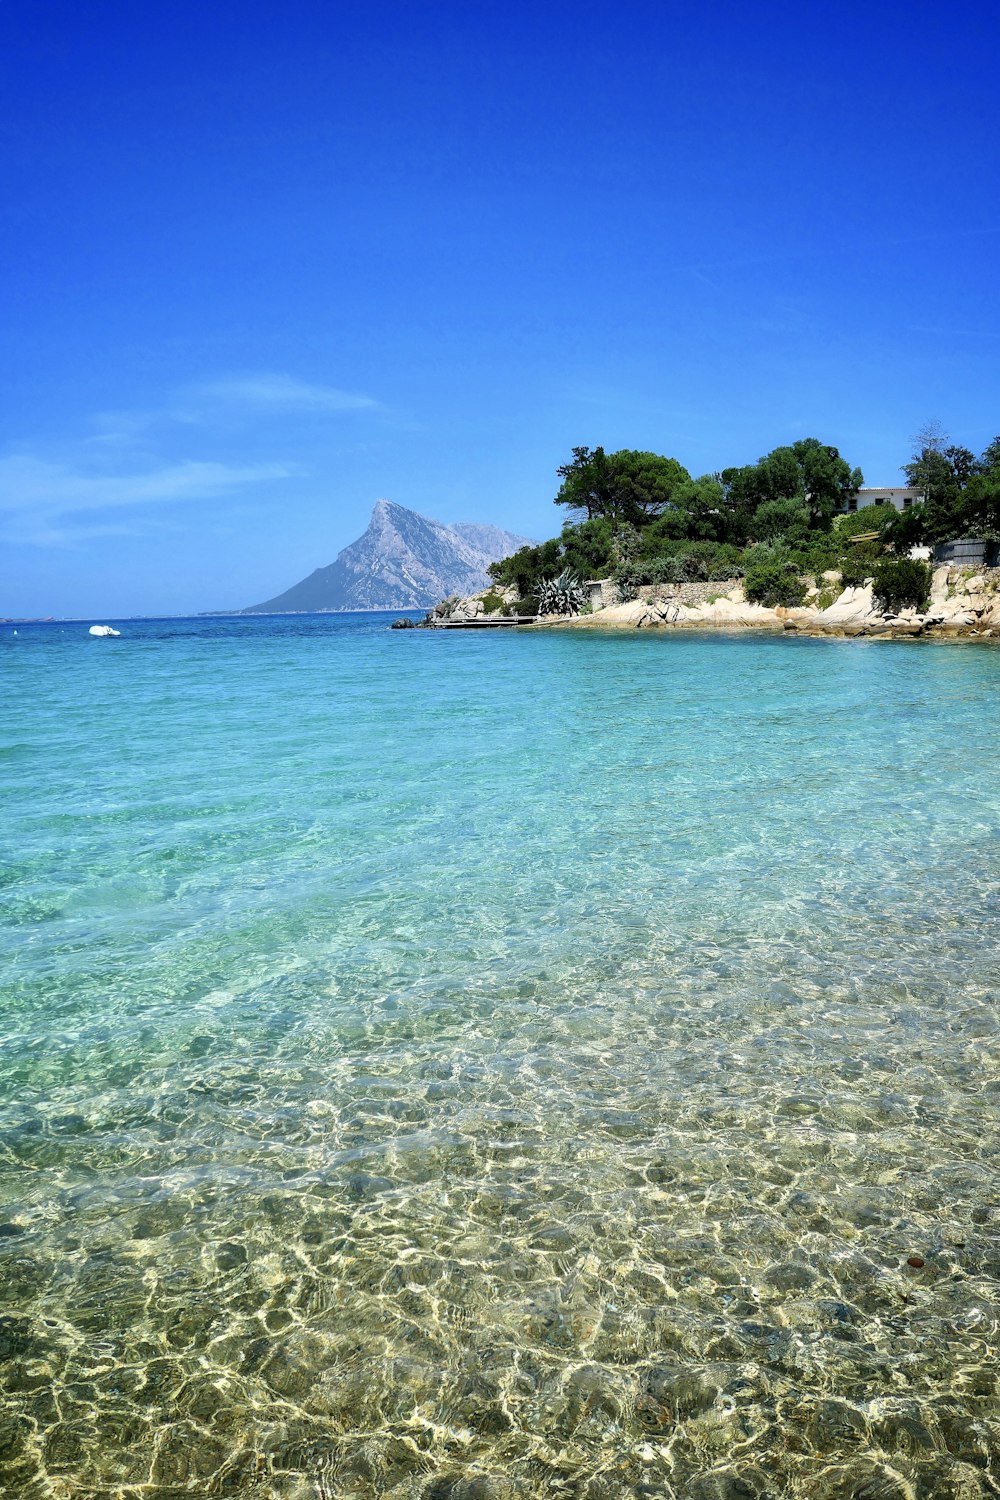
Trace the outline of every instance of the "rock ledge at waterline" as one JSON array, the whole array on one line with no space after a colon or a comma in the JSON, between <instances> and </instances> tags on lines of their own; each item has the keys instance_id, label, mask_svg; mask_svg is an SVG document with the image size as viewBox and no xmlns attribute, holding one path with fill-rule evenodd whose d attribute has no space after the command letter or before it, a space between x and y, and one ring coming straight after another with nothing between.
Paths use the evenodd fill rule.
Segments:
<instances>
[{"instance_id":1,"label":"rock ledge at waterline","mask_svg":"<svg viewBox=\"0 0 1000 1500\"><path fill-rule=\"evenodd\" d=\"M821 588L811 587L801 608L769 608L746 601L741 582L657 586L640 590L640 597L577 616L541 616L530 627L565 629L712 628L784 630L814 635L948 638L976 636L1000 640L1000 569L971 570L942 566L934 570L929 605L923 613L908 608L896 614L882 612L875 601L871 584L843 589L833 602L820 608ZM451 603L445 616L440 605L427 616L426 626L483 619L488 592ZM819 581L829 599L832 576Z\"/></svg>"}]
</instances>

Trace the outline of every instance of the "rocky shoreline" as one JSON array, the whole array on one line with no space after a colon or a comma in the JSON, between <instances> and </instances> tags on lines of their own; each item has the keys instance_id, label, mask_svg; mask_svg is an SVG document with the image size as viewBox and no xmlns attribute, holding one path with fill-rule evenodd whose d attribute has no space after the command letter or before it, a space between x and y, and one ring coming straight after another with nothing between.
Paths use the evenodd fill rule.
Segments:
<instances>
[{"instance_id":1,"label":"rocky shoreline","mask_svg":"<svg viewBox=\"0 0 1000 1500\"><path fill-rule=\"evenodd\" d=\"M547 615L531 619L531 628L562 629L710 628L779 630L817 636L852 637L927 637L944 639L974 637L1000 640L1000 569L960 568L943 564L934 570L929 603L923 613L911 608L889 615L876 604L871 583L841 589L839 574L826 574L810 586L803 606L770 608L746 601L741 581L660 586L640 590L638 598L617 602L610 585L600 591L608 601L603 608L572 616ZM428 627L488 620L487 603L497 599L489 592L435 606L423 624ZM511 614L516 608L516 598L505 594L502 605Z\"/></svg>"}]
</instances>

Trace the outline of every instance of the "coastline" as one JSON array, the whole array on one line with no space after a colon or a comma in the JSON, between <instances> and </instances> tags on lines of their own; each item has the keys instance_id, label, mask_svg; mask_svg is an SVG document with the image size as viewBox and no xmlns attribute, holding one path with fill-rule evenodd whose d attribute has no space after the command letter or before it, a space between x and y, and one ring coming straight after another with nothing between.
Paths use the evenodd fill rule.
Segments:
<instances>
[{"instance_id":1,"label":"coastline","mask_svg":"<svg viewBox=\"0 0 1000 1500\"><path fill-rule=\"evenodd\" d=\"M831 602L829 587L823 594L817 584L812 585L803 606L770 607L746 601L742 583L731 580L705 592L705 585L659 586L641 590L636 599L609 603L589 614L537 616L529 628L564 630L752 630L840 638L928 638L942 640L973 638L1000 641L1000 569L972 569L943 565L934 570L929 600L924 611L909 608L893 613L882 609L873 595L872 583L843 589ZM479 598L461 601L450 618L483 619ZM433 627L433 616L425 622Z\"/></svg>"}]
</instances>

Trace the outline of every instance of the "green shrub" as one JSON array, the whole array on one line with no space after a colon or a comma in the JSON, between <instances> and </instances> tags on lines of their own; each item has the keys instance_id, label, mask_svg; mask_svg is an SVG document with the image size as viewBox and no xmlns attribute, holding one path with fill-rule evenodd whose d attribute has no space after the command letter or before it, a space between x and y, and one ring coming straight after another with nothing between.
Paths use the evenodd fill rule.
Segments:
<instances>
[{"instance_id":1,"label":"green shrub","mask_svg":"<svg viewBox=\"0 0 1000 1500\"><path fill-rule=\"evenodd\" d=\"M893 550L897 555L906 556L911 547L925 544L927 540L926 531L925 505L919 503L901 512L894 511L886 519L882 527L882 538Z\"/></svg>"},{"instance_id":2,"label":"green shrub","mask_svg":"<svg viewBox=\"0 0 1000 1500\"><path fill-rule=\"evenodd\" d=\"M861 587L874 576L876 570L885 557L884 549L880 541L849 547L838 563L841 572L843 587Z\"/></svg>"},{"instance_id":3,"label":"green shrub","mask_svg":"<svg viewBox=\"0 0 1000 1500\"><path fill-rule=\"evenodd\" d=\"M908 606L922 612L929 599L932 577L931 569L926 563L906 558L885 557L877 563L873 577L873 595L885 613L897 613Z\"/></svg>"},{"instance_id":4,"label":"green shrub","mask_svg":"<svg viewBox=\"0 0 1000 1500\"><path fill-rule=\"evenodd\" d=\"M495 591L491 591L483 596L484 613L487 615L503 612L505 604L504 597Z\"/></svg>"},{"instance_id":5,"label":"green shrub","mask_svg":"<svg viewBox=\"0 0 1000 1500\"><path fill-rule=\"evenodd\" d=\"M509 608L513 615L522 616L532 616L538 614L538 598L532 595L527 595L514 602Z\"/></svg>"},{"instance_id":6,"label":"green shrub","mask_svg":"<svg viewBox=\"0 0 1000 1500\"><path fill-rule=\"evenodd\" d=\"M624 596L633 598L638 587L646 585L681 583L686 577L683 557L668 554L622 562L616 568L612 576Z\"/></svg>"},{"instance_id":7,"label":"green shrub","mask_svg":"<svg viewBox=\"0 0 1000 1500\"><path fill-rule=\"evenodd\" d=\"M866 560L856 549L854 554L849 554L840 561L841 579L843 588L863 586L872 575L874 565Z\"/></svg>"},{"instance_id":8,"label":"green shrub","mask_svg":"<svg viewBox=\"0 0 1000 1500\"><path fill-rule=\"evenodd\" d=\"M744 555L740 549L730 544L707 541L693 541L685 544L683 558L686 576L690 578L725 581L742 577L744 570Z\"/></svg>"},{"instance_id":9,"label":"green shrub","mask_svg":"<svg viewBox=\"0 0 1000 1500\"><path fill-rule=\"evenodd\" d=\"M854 512L845 513L835 517L833 524L833 534L838 542L843 542L856 535L880 531L885 523L889 521L896 513L893 507L888 505L882 506L867 505Z\"/></svg>"},{"instance_id":10,"label":"green shrub","mask_svg":"<svg viewBox=\"0 0 1000 1500\"><path fill-rule=\"evenodd\" d=\"M624 599L634 598L641 587L653 585L679 584L699 575L688 565L688 559L679 555L664 554L648 558L641 558L619 563L611 576Z\"/></svg>"},{"instance_id":11,"label":"green shrub","mask_svg":"<svg viewBox=\"0 0 1000 1500\"><path fill-rule=\"evenodd\" d=\"M751 520L751 536L760 541L771 541L782 539L792 545L803 542L808 538L810 531L810 514L808 504L795 498L769 500L758 506Z\"/></svg>"},{"instance_id":12,"label":"green shrub","mask_svg":"<svg viewBox=\"0 0 1000 1500\"><path fill-rule=\"evenodd\" d=\"M523 597L534 594L543 578L554 577L560 570L561 545L558 539L550 539L537 546L525 546L509 557L489 564L486 571L495 584L516 589L519 595Z\"/></svg>"},{"instance_id":13,"label":"green shrub","mask_svg":"<svg viewBox=\"0 0 1000 1500\"><path fill-rule=\"evenodd\" d=\"M798 566L801 573L812 574L818 578L823 572L838 567L840 554L833 533L812 533L808 542L795 546L792 551L792 558Z\"/></svg>"},{"instance_id":14,"label":"green shrub","mask_svg":"<svg viewBox=\"0 0 1000 1500\"><path fill-rule=\"evenodd\" d=\"M746 600L772 608L778 606L792 607L804 603L805 586L795 569L794 565L778 556L768 555L748 561L744 582Z\"/></svg>"},{"instance_id":15,"label":"green shrub","mask_svg":"<svg viewBox=\"0 0 1000 1500\"><path fill-rule=\"evenodd\" d=\"M655 550L621 560L612 575L624 597L634 597L641 586L712 580L728 581L742 577L744 570L743 555L740 549L728 544L709 541L669 540L661 538Z\"/></svg>"},{"instance_id":16,"label":"green shrub","mask_svg":"<svg viewBox=\"0 0 1000 1500\"><path fill-rule=\"evenodd\" d=\"M561 540L563 565L586 580L607 577L615 561L614 533L610 521L605 517L598 517L575 524L567 523L563 526Z\"/></svg>"}]
</instances>

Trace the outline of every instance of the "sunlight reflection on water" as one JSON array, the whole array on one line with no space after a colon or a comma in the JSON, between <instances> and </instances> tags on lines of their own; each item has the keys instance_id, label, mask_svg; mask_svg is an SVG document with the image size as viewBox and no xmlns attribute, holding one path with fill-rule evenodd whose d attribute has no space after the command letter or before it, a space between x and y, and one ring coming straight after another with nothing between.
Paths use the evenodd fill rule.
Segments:
<instances>
[{"instance_id":1,"label":"sunlight reflection on water","mask_svg":"<svg viewBox=\"0 0 1000 1500\"><path fill-rule=\"evenodd\" d=\"M976 1497L996 1493L1000 1145L998 651L964 646L709 637L388 634L382 620L131 623L114 644L42 633L0 656L6 707L0 774L6 825L0 1073L0 1481L24 1496L420 1496L440 1500L516 1497Z\"/></svg>"}]
</instances>

